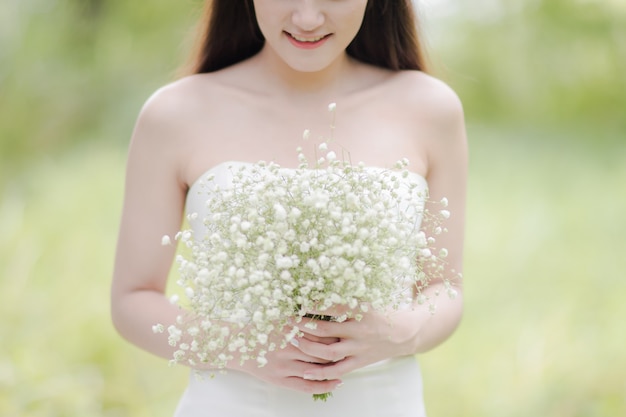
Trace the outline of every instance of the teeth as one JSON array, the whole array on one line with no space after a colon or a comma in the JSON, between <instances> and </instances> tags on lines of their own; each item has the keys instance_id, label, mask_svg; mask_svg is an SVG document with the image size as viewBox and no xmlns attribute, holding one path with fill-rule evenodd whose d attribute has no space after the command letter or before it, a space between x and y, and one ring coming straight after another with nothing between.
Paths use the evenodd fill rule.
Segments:
<instances>
[{"instance_id":1,"label":"teeth","mask_svg":"<svg viewBox=\"0 0 626 417\"><path fill-rule=\"evenodd\" d=\"M302 38L295 35L291 35L294 39L300 42L316 42L324 38L324 36L321 36L313 38Z\"/></svg>"}]
</instances>

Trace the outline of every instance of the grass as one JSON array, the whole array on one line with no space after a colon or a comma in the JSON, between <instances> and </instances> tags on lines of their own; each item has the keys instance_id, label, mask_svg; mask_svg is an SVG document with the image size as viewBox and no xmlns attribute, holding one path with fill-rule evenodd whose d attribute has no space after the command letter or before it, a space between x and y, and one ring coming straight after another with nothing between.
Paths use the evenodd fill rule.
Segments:
<instances>
[{"instance_id":1,"label":"grass","mask_svg":"<svg viewBox=\"0 0 626 417\"><path fill-rule=\"evenodd\" d=\"M621 370L626 369L623 331L626 258L622 255L626 233L626 196L622 190L626 180L626 144L585 145L564 135L517 133L476 128L471 129L472 144L466 263L466 314L461 327L449 342L421 357L429 416L514 416L577 417L626 415L626 384ZM108 314L108 293L123 184L124 150L101 143L77 148L69 153L35 161L2 183L3 196L0 205L0 398L0 415L9 417L68 416L170 416L185 385L186 373L183 368L169 368L165 361L151 357L121 340L112 328Z\"/></svg>"},{"instance_id":2,"label":"grass","mask_svg":"<svg viewBox=\"0 0 626 417\"><path fill-rule=\"evenodd\" d=\"M101 147L88 147L60 157L40 161L11 180L6 187L0 210L0 269L3 278L0 284L0 302L2 353L0 361L0 415L9 417L26 416L167 416L172 414L176 399L184 385L184 369L169 369L166 362L151 357L120 340L109 321L108 296L117 225L121 204L124 163L123 151Z\"/></svg>"},{"instance_id":3,"label":"grass","mask_svg":"<svg viewBox=\"0 0 626 417\"><path fill-rule=\"evenodd\" d=\"M620 370L626 369L626 358L623 354L625 305L622 300L626 287L624 276L626 262L621 253L626 244L626 194L622 191L626 180L626 146L618 142L608 145L583 144L565 135L534 138L525 135L478 130L471 136L480 138L472 148L466 262L466 313L463 324L451 340L422 359L425 372L428 405L433 416L524 416L533 415L567 417L616 416L626 414L626 383Z\"/></svg>"}]
</instances>

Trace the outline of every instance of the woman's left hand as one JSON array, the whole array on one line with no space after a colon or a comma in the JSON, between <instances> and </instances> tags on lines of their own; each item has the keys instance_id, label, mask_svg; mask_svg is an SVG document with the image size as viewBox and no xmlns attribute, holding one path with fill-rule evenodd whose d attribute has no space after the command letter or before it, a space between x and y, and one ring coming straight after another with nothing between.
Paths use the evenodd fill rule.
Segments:
<instances>
[{"instance_id":1,"label":"woman's left hand","mask_svg":"<svg viewBox=\"0 0 626 417\"><path fill-rule=\"evenodd\" d=\"M414 354L416 337L420 327L420 313L413 309L386 312L366 312L361 320L349 319L342 322L314 320L315 326L300 325L303 335L299 337L297 345L300 350L308 355L330 361L328 365L314 369L305 370L304 379L319 380L336 379L352 371L382 360L398 356ZM338 342L327 344L317 342L318 338L337 338Z\"/></svg>"}]
</instances>

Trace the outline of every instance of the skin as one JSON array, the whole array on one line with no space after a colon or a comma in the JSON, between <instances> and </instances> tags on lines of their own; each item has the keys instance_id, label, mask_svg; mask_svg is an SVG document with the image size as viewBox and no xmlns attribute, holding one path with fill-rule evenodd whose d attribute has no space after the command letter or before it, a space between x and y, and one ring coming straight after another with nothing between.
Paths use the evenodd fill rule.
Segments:
<instances>
[{"instance_id":1,"label":"skin","mask_svg":"<svg viewBox=\"0 0 626 417\"><path fill-rule=\"evenodd\" d=\"M173 235L180 229L187 190L208 168L227 160L245 161L272 160L288 168L297 166L295 147L302 146L310 160L314 159L314 144L302 143L302 130L311 129L313 138L330 136L328 103L337 102L336 123L330 147L340 156L343 149L348 150L352 161L386 168L402 157L409 158L411 170L427 178L432 201L447 196L452 216L446 226L450 231L438 239L438 244L448 249L450 269L461 272L462 267L467 151L462 106L453 91L443 83L423 73L412 71L393 72L359 63L345 55L345 47L357 30L366 1L360 0L256 0L257 17L268 42L260 53L252 58L218 72L189 76L162 88L147 101L138 118L129 149L125 193L112 288L112 319L119 333L136 346L170 360L173 352L164 335L151 332L154 323L172 324L181 311L166 300L165 291L175 248L161 245L162 235ZM422 306L390 313L369 313L360 321L322 322L298 339L298 347L291 345L268 355L269 364L260 368L251 360L241 367L235 362L230 367L271 383L307 393L325 393L338 387L344 374L384 359L428 351L451 336L462 316L462 289L459 284L454 301L444 295L434 298L438 309L433 316ZM291 45L285 32L311 38L331 34L321 48L302 50ZM432 295L442 288L442 284L434 281L425 292Z\"/></svg>"}]
</instances>

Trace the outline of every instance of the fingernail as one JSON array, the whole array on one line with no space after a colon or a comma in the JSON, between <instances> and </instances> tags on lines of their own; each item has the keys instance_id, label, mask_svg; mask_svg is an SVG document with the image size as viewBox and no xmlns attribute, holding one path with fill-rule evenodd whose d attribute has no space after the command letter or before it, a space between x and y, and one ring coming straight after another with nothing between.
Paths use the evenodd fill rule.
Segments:
<instances>
[{"instance_id":1,"label":"fingernail","mask_svg":"<svg viewBox=\"0 0 626 417\"><path fill-rule=\"evenodd\" d=\"M303 379L308 380L315 380L314 376L315 375L306 373L303 375Z\"/></svg>"},{"instance_id":2,"label":"fingernail","mask_svg":"<svg viewBox=\"0 0 626 417\"><path fill-rule=\"evenodd\" d=\"M296 338L292 338L289 343L294 346L297 347L299 347L299 342Z\"/></svg>"},{"instance_id":3,"label":"fingernail","mask_svg":"<svg viewBox=\"0 0 626 417\"><path fill-rule=\"evenodd\" d=\"M336 389L338 388L342 388L340 387L344 386L344 382L339 383L336 387Z\"/></svg>"}]
</instances>

